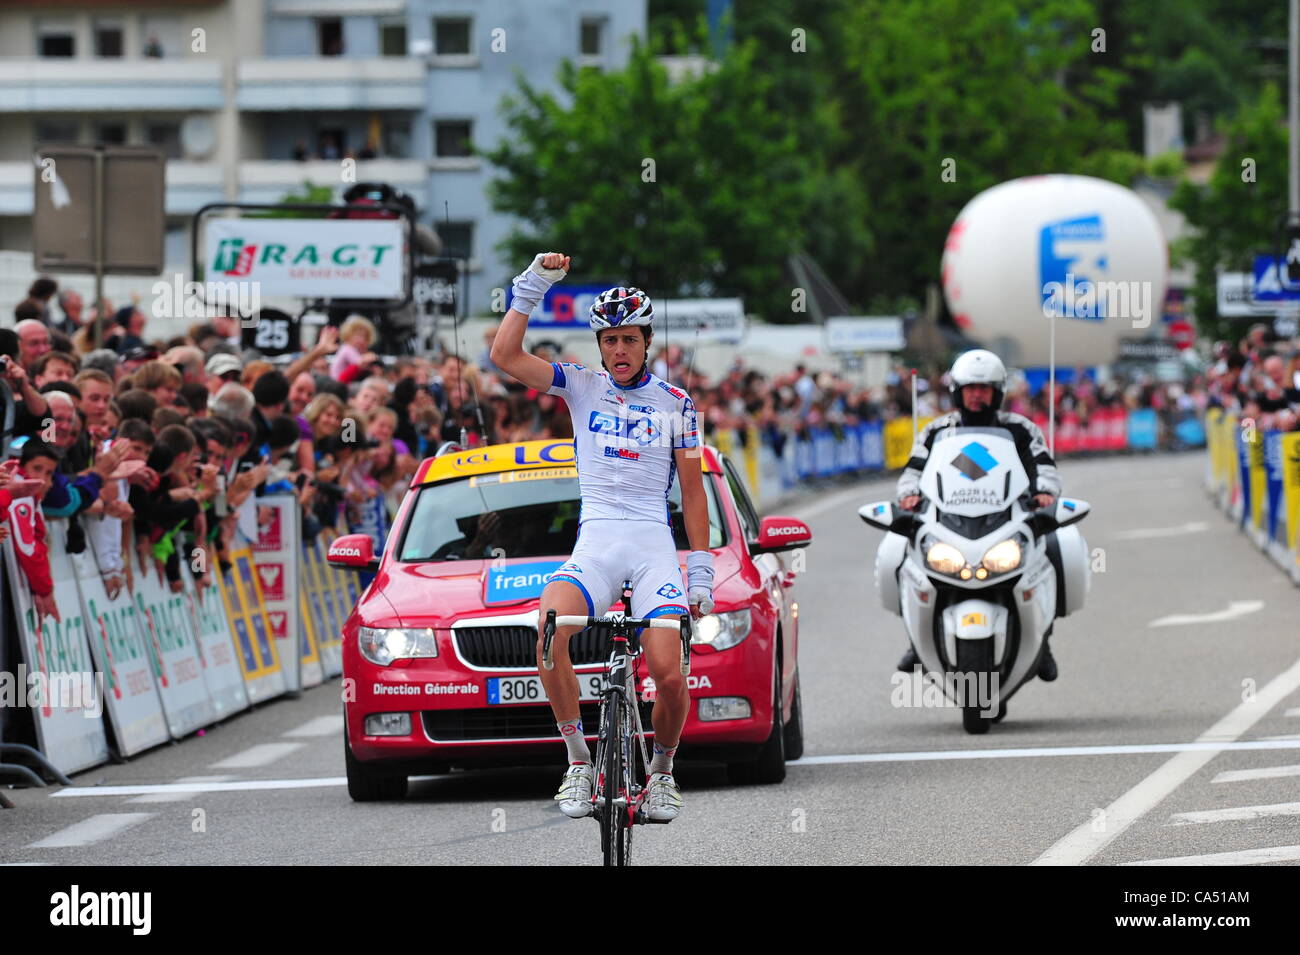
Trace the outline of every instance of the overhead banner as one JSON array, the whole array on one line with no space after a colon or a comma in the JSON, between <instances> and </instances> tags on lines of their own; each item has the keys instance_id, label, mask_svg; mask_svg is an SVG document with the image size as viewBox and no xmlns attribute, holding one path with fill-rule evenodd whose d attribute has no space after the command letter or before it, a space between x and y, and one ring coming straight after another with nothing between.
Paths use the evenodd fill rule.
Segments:
<instances>
[{"instance_id":1,"label":"overhead banner","mask_svg":"<svg viewBox=\"0 0 1300 955\"><path fill-rule=\"evenodd\" d=\"M747 329L742 299L733 298L707 299L663 299L652 297L656 334L689 334L707 342L739 342ZM546 294L528 322L531 329L575 330L589 333L588 320L589 308L597 297L611 285L579 285L556 283ZM507 296L508 308L513 298L512 289Z\"/></svg>"},{"instance_id":2,"label":"overhead banner","mask_svg":"<svg viewBox=\"0 0 1300 955\"><path fill-rule=\"evenodd\" d=\"M827 318L825 328L826 347L828 351L838 354L851 354L867 352L892 352L901 350L906 346L902 319L898 317L860 317L838 316Z\"/></svg>"},{"instance_id":3,"label":"overhead banner","mask_svg":"<svg viewBox=\"0 0 1300 955\"><path fill-rule=\"evenodd\" d=\"M168 741L170 737L154 678L151 657L142 638L134 602L125 586L110 600L91 550L70 555L85 617L89 626L92 655L103 678L103 693L106 711L112 726L120 755L130 756ZM88 533L86 538L93 543L96 534ZM82 518L88 523L102 518Z\"/></svg>"},{"instance_id":4,"label":"overhead banner","mask_svg":"<svg viewBox=\"0 0 1300 955\"><path fill-rule=\"evenodd\" d=\"M54 586L53 597L60 610L61 621L48 616L38 620L28 583L15 558L14 543L34 540L34 498L24 498L10 504L10 533L2 543L14 612L24 657L15 678L4 690L5 695L14 694L13 702L4 705L31 708L40 750L54 766L67 775L105 762L109 756L103 717L103 699L92 661L77 584L65 548L66 521L47 521L47 541Z\"/></svg>"},{"instance_id":5,"label":"overhead banner","mask_svg":"<svg viewBox=\"0 0 1300 955\"><path fill-rule=\"evenodd\" d=\"M204 587L198 587L187 564L182 562L181 570L205 681L213 709L214 718L220 720L249 707L249 699L234 649L234 639L229 619L226 615L218 585L211 576Z\"/></svg>"},{"instance_id":6,"label":"overhead banner","mask_svg":"<svg viewBox=\"0 0 1300 955\"><path fill-rule=\"evenodd\" d=\"M138 628L151 656L156 682L170 733L176 740L215 721L215 717L204 679L189 609L184 592L172 593L154 563L140 564L138 551L128 557L136 563L134 598Z\"/></svg>"},{"instance_id":7,"label":"overhead banner","mask_svg":"<svg viewBox=\"0 0 1300 955\"><path fill-rule=\"evenodd\" d=\"M206 296L211 297L221 282L233 283L230 291L238 293L241 283L254 283L261 298L278 297L395 300L405 298L405 228L402 220L365 220L208 218L204 225ZM246 300L235 294L230 299L240 301Z\"/></svg>"}]
</instances>

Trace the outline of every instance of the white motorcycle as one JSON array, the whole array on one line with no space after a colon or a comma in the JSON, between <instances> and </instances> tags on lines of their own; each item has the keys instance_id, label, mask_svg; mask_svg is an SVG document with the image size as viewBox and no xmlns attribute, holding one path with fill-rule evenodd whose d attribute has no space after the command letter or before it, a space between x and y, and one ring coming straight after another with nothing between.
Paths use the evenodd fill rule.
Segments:
<instances>
[{"instance_id":1,"label":"white motorcycle","mask_svg":"<svg viewBox=\"0 0 1300 955\"><path fill-rule=\"evenodd\" d=\"M888 531L877 552L874 578L885 609L902 616L910 640L929 680L942 683L945 696L961 709L966 732L982 734L1006 715L1006 701L1037 671L1041 654L1056 619L1081 609L1091 583L1087 544L1075 524L1090 512L1084 500L1060 498L1052 508L1033 511L1029 479L1009 432L1000 428L956 427L936 437L920 480L922 503L916 512L904 511L888 500L865 505L858 513L867 524Z\"/></svg>"}]
</instances>

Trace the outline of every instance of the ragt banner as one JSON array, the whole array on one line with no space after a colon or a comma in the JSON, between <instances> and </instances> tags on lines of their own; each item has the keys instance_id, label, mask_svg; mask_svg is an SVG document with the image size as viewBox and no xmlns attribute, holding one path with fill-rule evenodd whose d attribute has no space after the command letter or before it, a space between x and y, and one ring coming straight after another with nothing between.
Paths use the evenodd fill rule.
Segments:
<instances>
[{"instance_id":1,"label":"ragt banner","mask_svg":"<svg viewBox=\"0 0 1300 955\"><path fill-rule=\"evenodd\" d=\"M404 259L405 229L402 220L331 220L211 218L204 223L206 296L223 293L216 286L224 282L231 283L229 291L238 293L241 283L254 283L260 297L334 298L395 300L404 298ZM232 301L246 300L234 294Z\"/></svg>"}]
</instances>

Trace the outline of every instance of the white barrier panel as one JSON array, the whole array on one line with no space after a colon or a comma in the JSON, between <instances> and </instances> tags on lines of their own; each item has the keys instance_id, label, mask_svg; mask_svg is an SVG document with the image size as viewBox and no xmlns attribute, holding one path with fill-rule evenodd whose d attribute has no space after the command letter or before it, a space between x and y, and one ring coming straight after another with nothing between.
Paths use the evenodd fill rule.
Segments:
<instances>
[{"instance_id":1,"label":"white barrier panel","mask_svg":"<svg viewBox=\"0 0 1300 955\"><path fill-rule=\"evenodd\" d=\"M211 579L206 587L199 590L188 566L182 562L182 577L185 583L185 593L192 620L206 687L212 703L214 719L220 720L249 707L249 699L240 668L235 657L233 636L217 584Z\"/></svg>"},{"instance_id":2,"label":"white barrier panel","mask_svg":"<svg viewBox=\"0 0 1300 955\"><path fill-rule=\"evenodd\" d=\"M305 685L318 685L322 680L319 653L314 643L306 640L307 632L300 617L300 590L298 562L300 506L293 495L269 495L258 499L258 537L252 547L256 570L288 690L297 691Z\"/></svg>"},{"instance_id":3,"label":"white barrier panel","mask_svg":"<svg viewBox=\"0 0 1300 955\"><path fill-rule=\"evenodd\" d=\"M4 674L3 696L15 695L13 701L5 700L5 706L31 706L40 750L58 770L69 774L107 761L109 754L102 714L103 703L94 671L76 580L66 550L66 524L62 521L46 522L50 564L54 585L53 597L60 610L61 622L45 616L38 623L31 592L14 553L14 537L20 532L31 539L36 501L27 497L10 505L10 533L3 545L18 632L25 662L17 674Z\"/></svg>"},{"instance_id":4,"label":"white barrier panel","mask_svg":"<svg viewBox=\"0 0 1300 955\"><path fill-rule=\"evenodd\" d=\"M134 549L129 557L139 569L134 576L134 599L140 631L152 655L155 675L169 731L177 740L214 721L214 711L204 680L185 593L171 593L154 561L143 565Z\"/></svg>"},{"instance_id":5,"label":"white barrier panel","mask_svg":"<svg viewBox=\"0 0 1300 955\"><path fill-rule=\"evenodd\" d=\"M130 756L166 742L170 739L154 675L151 657L142 639L135 605L124 583L114 598L109 598L92 551L91 547L70 557L80 593L80 599L90 631L90 644L97 667L103 675L105 708L115 735L120 756ZM82 517L88 527L102 518ZM86 537L92 543L96 535L88 530Z\"/></svg>"}]
</instances>

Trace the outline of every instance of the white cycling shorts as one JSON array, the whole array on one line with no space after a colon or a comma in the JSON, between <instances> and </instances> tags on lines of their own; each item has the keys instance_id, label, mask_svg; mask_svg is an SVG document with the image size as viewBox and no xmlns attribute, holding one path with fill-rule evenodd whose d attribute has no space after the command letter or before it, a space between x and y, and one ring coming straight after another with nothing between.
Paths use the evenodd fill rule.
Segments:
<instances>
[{"instance_id":1,"label":"white cycling shorts","mask_svg":"<svg viewBox=\"0 0 1300 955\"><path fill-rule=\"evenodd\" d=\"M575 552L568 561L551 574L549 580L561 580L574 584L585 596L589 616L600 616L620 600L623 580L632 582L632 617L646 619L662 616L675 618L689 612L683 577L670 527L666 523L648 520L589 519L581 523Z\"/></svg>"}]
</instances>

